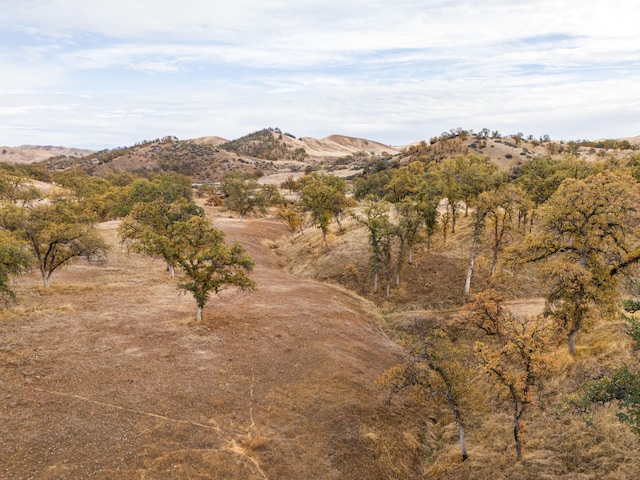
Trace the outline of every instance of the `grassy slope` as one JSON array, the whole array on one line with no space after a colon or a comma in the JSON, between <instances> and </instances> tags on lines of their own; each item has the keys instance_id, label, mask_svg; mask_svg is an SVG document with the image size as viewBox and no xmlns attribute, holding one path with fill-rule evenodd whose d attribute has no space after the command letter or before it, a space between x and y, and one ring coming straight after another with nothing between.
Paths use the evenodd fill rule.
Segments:
<instances>
[{"instance_id":1,"label":"grassy slope","mask_svg":"<svg viewBox=\"0 0 640 480\"><path fill-rule=\"evenodd\" d=\"M422 439L423 458L422 471L424 478L445 479L484 479L488 478L523 479L558 478L583 479L631 479L640 477L640 446L635 435L625 426L618 422L613 408L603 409L596 416L594 425L589 427L580 418L571 416L557 417L555 408L564 394L574 391L580 382L602 371L603 367L628 361L633 354L624 321L599 324L593 331L580 335L578 356L572 359L566 351L565 342L560 338L554 357L558 367L558 373L548 381L534 408L525 417L525 439L524 462L516 464L509 407L496 398L496 391L481 374L475 381L487 400L486 410L477 414L468 430L469 460L460 463L456 426L445 421L431 424ZM360 292L379 305L387 321L387 330L392 337L414 322L445 326L457 313L456 307L463 303L462 289L466 273L470 228L462 218L457 234L449 239L446 246L438 239L429 253L423 248L417 248L414 265L405 269L401 286L393 290L389 300L381 293L374 295L370 292L371 280L367 273L368 252L365 231L350 223L344 235L332 235L329 239L329 253L321 251L319 232L310 228L291 246L284 237L274 247L289 269L296 274L342 283ZM533 268L513 274L503 271L496 286L511 294L510 308L519 316L538 313L544 305ZM489 285L488 272L490 266L485 246L471 290L480 291ZM458 342L470 349L479 336L466 332L458 337ZM354 264L362 274L358 281L344 271L347 264Z\"/></svg>"}]
</instances>

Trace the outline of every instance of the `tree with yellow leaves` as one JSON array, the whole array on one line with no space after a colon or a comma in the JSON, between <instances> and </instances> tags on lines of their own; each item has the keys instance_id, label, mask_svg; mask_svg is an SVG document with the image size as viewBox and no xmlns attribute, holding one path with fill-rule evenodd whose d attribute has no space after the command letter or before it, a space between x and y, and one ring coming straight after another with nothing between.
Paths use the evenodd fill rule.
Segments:
<instances>
[{"instance_id":1,"label":"tree with yellow leaves","mask_svg":"<svg viewBox=\"0 0 640 480\"><path fill-rule=\"evenodd\" d=\"M465 352L450 341L444 331L440 330L429 332L423 330L403 343L408 350L405 361L389 370L378 380L378 384L390 389L390 397L408 388L419 399L437 407L441 407L458 426L461 455L463 462L468 457L466 442L466 428L469 416L480 405L478 393L472 389L473 368L465 360Z\"/></svg>"},{"instance_id":2,"label":"tree with yellow leaves","mask_svg":"<svg viewBox=\"0 0 640 480\"><path fill-rule=\"evenodd\" d=\"M540 270L542 280L549 288L545 313L554 320L567 333L569 352L573 355L577 354L575 343L578 332L589 327L595 318L610 317L615 313L619 298L618 278L625 268L640 261L640 243L638 239L638 228L640 224L640 195L638 183L631 177L604 172L582 179L567 178L543 206L539 214L541 221L537 231L527 236L521 248L513 251L515 260L522 263L544 261L544 265Z\"/></svg>"},{"instance_id":3,"label":"tree with yellow leaves","mask_svg":"<svg viewBox=\"0 0 640 480\"><path fill-rule=\"evenodd\" d=\"M543 316L519 319L507 314L503 323L503 345L498 347L482 342L477 342L474 350L481 366L502 389L501 398L511 411L513 420L513 431L517 460L521 461L523 444L522 433L523 424L522 420L526 412L537 404L537 395L544 379L549 377L553 371L554 364L549 354L551 348L550 339L552 333L548 320Z\"/></svg>"}]
</instances>

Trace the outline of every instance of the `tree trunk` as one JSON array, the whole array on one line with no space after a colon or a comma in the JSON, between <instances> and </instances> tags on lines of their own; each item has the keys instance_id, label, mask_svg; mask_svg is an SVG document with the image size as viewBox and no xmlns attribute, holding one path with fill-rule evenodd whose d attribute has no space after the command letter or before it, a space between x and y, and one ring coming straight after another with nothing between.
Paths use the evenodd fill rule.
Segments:
<instances>
[{"instance_id":1,"label":"tree trunk","mask_svg":"<svg viewBox=\"0 0 640 480\"><path fill-rule=\"evenodd\" d=\"M197 307L196 317L196 321L202 321L203 317L202 315L203 309L203 307L199 305Z\"/></svg>"},{"instance_id":2,"label":"tree trunk","mask_svg":"<svg viewBox=\"0 0 640 480\"><path fill-rule=\"evenodd\" d=\"M292 231L291 234L291 244L293 245L295 242L295 231Z\"/></svg>"},{"instance_id":3,"label":"tree trunk","mask_svg":"<svg viewBox=\"0 0 640 480\"><path fill-rule=\"evenodd\" d=\"M375 295L378 291L378 272L377 269L374 273L374 279L373 292Z\"/></svg>"},{"instance_id":4,"label":"tree trunk","mask_svg":"<svg viewBox=\"0 0 640 480\"><path fill-rule=\"evenodd\" d=\"M520 428L519 421L517 417L514 417L514 435L516 450L516 459L517 461L521 461L522 457L522 448L521 441L519 437L519 432Z\"/></svg>"},{"instance_id":5,"label":"tree trunk","mask_svg":"<svg viewBox=\"0 0 640 480\"><path fill-rule=\"evenodd\" d=\"M495 275L498 259L498 246L496 245L493 250L493 257L491 271L491 275L489 276L493 277Z\"/></svg>"},{"instance_id":6,"label":"tree trunk","mask_svg":"<svg viewBox=\"0 0 640 480\"><path fill-rule=\"evenodd\" d=\"M568 349L571 356L575 356L576 354L576 339L579 328L575 325L573 325L568 335Z\"/></svg>"},{"instance_id":7,"label":"tree trunk","mask_svg":"<svg viewBox=\"0 0 640 480\"><path fill-rule=\"evenodd\" d=\"M172 277L172 280L175 276L175 267L172 265L171 264L167 264L167 269L169 273L171 279Z\"/></svg>"},{"instance_id":8,"label":"tree trunk","mask_svg":"<svg viewBox=\"0 0 640 480\"><path fill-rule=\"evenodd\" d=\"M477 249L480 226L478 222L474 229L473 243L472 247L471 258L467 275L464 291L465 295L469 293L470 289L471 280L473 273L476 255L477 255Z\"/></svg>"},{"instance_id":9,"label":"tree trunk","mask_svg":"<svg viewBox=\"0 0 640 480\"><path fill-rule=\"evenodd\" d=\"M468 458L466 442L465 430L464 425L460 424L459 425L459 430L460 446L462 458L462 461L464 461Z\"/></svg>"},{"instance_id":10,"label":"tree trunk","mask_svg":"<svg viewBox=\"0 0 640 480\"><path fill-rule=\"evenodd\" d=\"M43 284L45 289L50 289L51 279L50 275L43 274Z\"/></svg>"}]
</instances>

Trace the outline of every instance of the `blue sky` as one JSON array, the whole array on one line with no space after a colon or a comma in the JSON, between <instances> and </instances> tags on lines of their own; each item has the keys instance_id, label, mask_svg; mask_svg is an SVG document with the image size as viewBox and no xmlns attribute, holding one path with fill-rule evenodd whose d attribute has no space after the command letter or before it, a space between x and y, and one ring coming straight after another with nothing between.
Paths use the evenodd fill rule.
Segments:
<instances>
[{"instance_id":1,"label":"blue sky","mask_svg":"<svg viewBox=\"0 0 640 480\"><path fill-rule=\"evenodd\" d=\"M397 146L428 138L455 127L478 130L486 127L503 133L548 134L555 139L619 138L640 135L640 3L624 0L528 0L524 3L507 0L460 1L456 0L261 0L207 1L197 0L0 0L0 145L48 144L90 148L111 148L172 134L182 139L213 135L232 139L270 125L296 135L320 138L334 133L362 137Z\"/></svg>"}]
</instances>

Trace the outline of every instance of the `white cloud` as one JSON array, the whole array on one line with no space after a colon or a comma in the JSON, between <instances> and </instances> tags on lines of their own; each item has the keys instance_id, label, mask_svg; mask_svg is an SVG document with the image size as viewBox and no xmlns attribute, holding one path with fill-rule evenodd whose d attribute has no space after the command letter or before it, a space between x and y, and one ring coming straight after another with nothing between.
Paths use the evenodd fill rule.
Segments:
<instances>
[{"instance_id":1,"label":"white cloud","mask_svg":"<svg viewBox=\"0 0 640 480\"><path fill-rule=\"evenodd\" d=\"M278 126L302 136L341 133L368 136L389 143L402 143L428 137L453 127L498 129L564 137L625 136L640 134L640 125L632 113L640 101L638 61L640 53L636 24L640 21L640 6L624 0L601 2L534 0L517 4L507 0L488 0L481 2L399 0L391 4L385 0L310 0L306 2L241 0L226 3L191 0L174 1L0 0L0 71L0 144L37 143L39 136L58 136L76 146L109 146L170 134L181 137L207 135L237 136L265 126Z\"/></svg>"}]
</instances>

